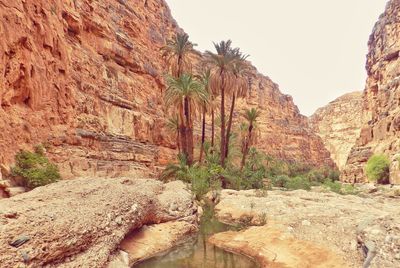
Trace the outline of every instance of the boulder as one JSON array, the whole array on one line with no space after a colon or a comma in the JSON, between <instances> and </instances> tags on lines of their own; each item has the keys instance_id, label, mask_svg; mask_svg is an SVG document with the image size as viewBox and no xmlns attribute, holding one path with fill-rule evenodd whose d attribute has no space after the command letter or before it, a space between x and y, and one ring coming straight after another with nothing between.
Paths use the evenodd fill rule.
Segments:
<instances>
[{"instance_id":1,"label":"boulder","mask_svg":"<svg viewBox=\"0 0 400 268\"><path fill-rule=\"evenodd\" d=\"M26 265L30 267L42 267L47 265L61 267L105 267L117 253L117 249L127 234L143 226L148 225L179 220L186 221L192 228L196 229L197 208L192 195L181 181L164 184L156 180L127 178L111 179L90 178L57 182L8 199L0 199L0 262L2 267L20 267Z\"/></svg>"}]
</instances>

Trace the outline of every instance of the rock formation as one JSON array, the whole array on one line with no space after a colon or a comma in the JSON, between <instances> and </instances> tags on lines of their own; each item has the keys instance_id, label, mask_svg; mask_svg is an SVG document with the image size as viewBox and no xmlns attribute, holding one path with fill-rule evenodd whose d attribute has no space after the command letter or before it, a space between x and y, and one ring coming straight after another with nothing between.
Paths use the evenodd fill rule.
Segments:
<instances>
[{"instance_id":1,"label":"rock formation","mask_svg":"<svg viewBox=\"0 0 400 268\"><path fill-rule=\"evenodd\" d=\"M185 221L185 234L196 231L197 217L197 206L194 202L193 196L182 182L172 182L164 185L160 182L155 180L133 179L98 179L85 179L67 180L52 184L9 199L0 200L0 267L43 267L47 265L61 267L104 267L112 258L121 242L128 233L137 229L144 225L178 221Z\"/></svg>"},{"instance_id":2,"label":"rock formation","mask_svg":"<svg viewBox=\"0 0 400 268\"><path fill-rule=\"evenodd\" d=\"M64 178L87 176L119 176L143 173L152 175L174 157L176 150L174 135L169 134L165 124L167 116L162 101L162 95L165 88L163 77L166 69L159 50L175 32L180 31L165 2L161 0L133 1L55 1L50 4L46 1L14 1L0 0L1 33L0 48L0 126L0 162L10 165L17 150L22 148L27 149L38 143L46 144L50 157L59 165ZM283 95L272 81L254 71L254 75L250 80L252 90L244 105L260 106L264 111L260 123L260 146L268 153L281 158L319 164L332 163L321 141L309 128L305 117L300 114L289 95Z\"/></svg>"},{"instance_id":3,"label":"rock formation","mask_svg":"<svg viewBox=\"0 0 400 268\"><path fill-rule=\"evenodd\" d=\"M398 157L400 150L400 41L400 1L396 0L390 0L387 5L386 10L379 19L374 28L368 44L369 50L366 67L368 75L366 86L363 96L363 113L368 122L363 125L360 136L357 140L356 144L351 151L346 166L342 175L342 179L346 181L365 181L366 177L364 171L364 167L366 162L371 155L375 153L383 153L389 156L391 161L390 175L392 183L400 183L400 174Z\"/></svg>"},{"instance_id":4,"label":"rock formation","mask_svg":"<svg viewBox=\"0 0 400 268\"><path fill-rule=\"evenodd\" d=\"M261 263L268 263L266 267L400 267L400 215L398 204L399 199L390 198L380 195L367 198L354 195L341 195L330 192L317 192L300 190L288 192L282 191L269 191L267 195L263 195L255 190L244 191L222 190L219 202L215 208L217 218L224 222L240 224L253 224L263 217L265 226L261 227L253 227L240 233L220 233L211 238L211 242L223 248L255 257ZM362 266L370 257L372 266ZM340 266L332 266L332 261ZM306 252L308 257L301 256ZM282 262L287 266L279 266ZM305 239L306 243L298 242ZM343 259L347 266L343 265Z\"/></svg>"},{"instance_id":5,"label":"rock formation","mask_svg":"<svg viewBox=\"0 0 400 268\"><path fill-rule=\"evenodd\" d=\"M344 167L351 149L359 136L363 122L362 102L362 92L353 92L344 95L331 102L327 105L317 110L309 119L313 129L322 139L325 146L330 153L332 159L340 170Z\"/></svg>"}]
</instances>

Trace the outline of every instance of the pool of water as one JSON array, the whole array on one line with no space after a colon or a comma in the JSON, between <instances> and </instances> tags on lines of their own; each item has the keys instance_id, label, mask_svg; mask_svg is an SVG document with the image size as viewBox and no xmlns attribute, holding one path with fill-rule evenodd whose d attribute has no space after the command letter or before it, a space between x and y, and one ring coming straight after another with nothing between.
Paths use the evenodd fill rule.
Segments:
<instances>
[{"instance_id":1,"label":"pool of water","mask_svg":"<svg viewBox=\"0 0 400 268\"><path fill-rule=\"evenodd\" d=\"M209 237L213 234L229 230L235 230L236 228L220 223L214 216L214 212L212 206L205 206L203 215L200 223L200 227L198 235L187 242L171 251L167 254L162 256L153 258L134 266L140 268L206 268L248 268L259 267L256 263L247 257L227 252L220 249L207 242Z\"/></svg>"}]
</instances>

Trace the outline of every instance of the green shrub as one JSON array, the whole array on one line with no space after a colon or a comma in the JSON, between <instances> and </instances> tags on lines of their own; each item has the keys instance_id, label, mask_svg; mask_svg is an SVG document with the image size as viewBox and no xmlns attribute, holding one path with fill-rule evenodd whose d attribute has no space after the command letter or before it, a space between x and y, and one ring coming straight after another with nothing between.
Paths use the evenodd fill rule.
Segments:
<instances>
[{"instance_id":1,"label":"green shrub","mask_svg":"<svg viewBox=\"0 0 400 268\"><path fill-rule=\"evenodd\" d=\"M340 194L342 193L341 191L342 187L341 183L340 183L336 181L326 180L323 185L328 189L333 192Z\"/></svg>"},{"instance_id":2,"label":"green shrub","mask_svg":"<svg viewBox=\"0 0 400 268\"><path fill-rule=\"evenodd\" d=\"M388 183L389 183L389 168L390 162L388 158L384 155L372 155L374 156L370 157L367 163L366 168L366 173L369 180L375 182L383 184Z\"/></svg>"},{"instance_id":3,"label":"green shrub","mask_svg":"<svg viewBox=\"0 0 400 268\"><path fill-rule=\"evenodd\" d=\"M332 181L338 181L340 177L340 171L336 169L333 169L329 171L329 173L328 178Z\"/></svg>"},{"instance_id":4,"label":"green shrub","mask_svg":"<svg viewBox=\"0 0 400 268\"><path fill-rule=\"evenodd\" d=\"M290 190L299 190L297 189L310 190L311 188L311 184L307 178L302 177L298 176L299 177L292 178L288 181L286 182L285 187L286 188Z\"/></svg>"},{"instance_id":5,"label":"green shrub","mask_svg":"<svg viewBox=\"0 0 400 268\"><path fill-rule=\"evenodd\" d=\"M59 171L56 165L50 162L44 154L44 150L40 150L40 146L34 149L37 152L32 152L21 150L16 154L15 159L16 165L12 169L12 175L15 177L21 177L24 186L32 189L41 186L49 184L60 180L60 176Z\"/></svg>"},{"instance_id":6,"label":"green shrub","mask_svg":"<svg viewBox=\"0 0 400 268\"><path fill-rule=\"evenodd\" d=\"M272 177L272 185L275 187L285 187L286 183L291 179L286 175L280 175Z\"/></svg>"},{"instance_id":7,"label":"green shrub","mask_svg":"<svg viewBox=\"0 0 400 268\"><path fill-rule=\"evenodd\" d=\"M313 169L307 173L306 177L313 185L317 185L322 183L326 180L326 176L325 176L324 172L318 169Z\"/></svg>"},{"instance_id":8,"label":"green shrub","mask_svg":"<svg viewBox=\"0 0 400 268\"><path fill-rule=\"evenodd\" d=\"M359 190L358 192L357 190L353 185L349 184L344 184L346 185L342 185L341 193L345 195L354 195L358 194Z\"/></svg>"}]
</instances>

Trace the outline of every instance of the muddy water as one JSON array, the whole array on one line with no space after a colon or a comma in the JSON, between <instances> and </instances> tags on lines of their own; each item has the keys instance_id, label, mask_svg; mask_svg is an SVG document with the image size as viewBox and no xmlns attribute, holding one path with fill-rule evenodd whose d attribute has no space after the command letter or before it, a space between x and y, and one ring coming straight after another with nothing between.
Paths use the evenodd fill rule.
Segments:
<instances>
[{"instance_id":1,"label":"muddy water","mask_svg":"<svg viewBox=\"0 0 400 268\"><path fill-rule=\"evenodd\" d=\"M212 207L208 206L204 208L204 213L201 220L199 234L190 241L168 253L167 255L156 257L137 265L134 267L147 268L248 268L259 267L257 264L247 257L227 252L217 248L207 242L208 238L213 234L229 230L233 230L236 228L225 225L219 222L215 219Z\"/></svg>"}]
</instances>

